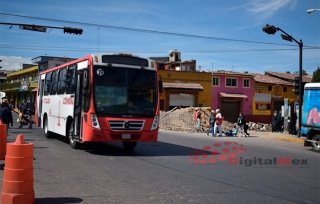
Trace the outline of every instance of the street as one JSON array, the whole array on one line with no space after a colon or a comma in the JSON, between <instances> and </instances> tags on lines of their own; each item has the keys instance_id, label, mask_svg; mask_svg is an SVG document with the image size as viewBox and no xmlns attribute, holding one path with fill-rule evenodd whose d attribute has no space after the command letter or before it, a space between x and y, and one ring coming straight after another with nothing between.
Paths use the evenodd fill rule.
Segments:
<instances>
[{"instance_id":1,"label":"street","mask_svg":"<svg viewBox=\"0 0 320 204\"><path fill-rule=\"evenodd\" d=\"M319 173L320 169L319 153L313 152L310 147L305 147L301 144L279 141L253 135L247 138L229 137L209 137L204 133L193 133L177 132L160 130L158 142L152 143L139 143L134 151L125 151L121 144L113 143L90 145L79 150L74 150L60 137L49 139L45 138L42 129L34 127L30 129L25 125L21 130L15 121L13 128L9 129L8 142L14 142L17 134L23 134L26 142L34 144L34 189L37 204L47 204L86 203L90 204L111 203L319 203L320 199ZM2 173L5 161L0 161ZM285 162L290 160L290 164Z\"/></svg>"}]
</instances>

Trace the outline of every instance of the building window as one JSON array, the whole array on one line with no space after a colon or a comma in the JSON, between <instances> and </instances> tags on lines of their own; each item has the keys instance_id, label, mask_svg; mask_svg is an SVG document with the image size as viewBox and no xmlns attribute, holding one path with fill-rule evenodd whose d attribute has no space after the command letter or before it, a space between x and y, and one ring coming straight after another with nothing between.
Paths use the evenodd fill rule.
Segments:
<instances>
[{"instance_id":1,"label":"building window","mask_svg":"<svg viewBox=\"0 0 320 204\"><path fill-rule=\"evenodd\" d=\"M38 74L37 73L33 73L32 76L32 81L37 81L38 79Z\"/></svg>"},{"instance_id":2,"label":"building window","mask_svg":"<svg viewBox=\"0 0 320 204\"><path fill-rule=\"evenodd\" d=\"M213 77L212 80L212 85L215 86L219 86L219 77Z\"/></svg>"},{"instance_id":3,"label":"building window","mask_svg":"<svg viewBox=\"0 0 320 204\"><path fill-rule=\"evenodd\" d=\"M27 74L25 77L25 81L29 80L29 76Z\"/></svg>"},{"instance_id":4,"label":"building window","mask_svg":"<svg viewBox=\"0 0 320 204\"><path fill-rule=\"evenodd\" d=\"M268 86L268 91L272 91L272 86Z\"/></svg>"},{"instance_id":5,"label":"building window","mask_svg":"<svg viewBox=\"0 0 320 204\"><path fill-rule=\"evenodd\" d=\"M287 87L283 87L283 92L287 92Z\"/></svg>"},{"instance_id":6,"label":"building window","mask_svg":"<svg viewBox=\"0 0 320 204\"><path fill-rule=\"evenodd\" d=\"M226 78L226 87L237 87L237 79L233 78Z\"/></svg>"},{"instance_id":7,"label":"building window","mask_svg":"<svg viewBox=\"0 0 320 204\"><path fill-rule=\"evenodd\" d=\"M243 87L249 88L250 86L250 80L248 79L243 79Z\"/></svg>"}]
</instances>

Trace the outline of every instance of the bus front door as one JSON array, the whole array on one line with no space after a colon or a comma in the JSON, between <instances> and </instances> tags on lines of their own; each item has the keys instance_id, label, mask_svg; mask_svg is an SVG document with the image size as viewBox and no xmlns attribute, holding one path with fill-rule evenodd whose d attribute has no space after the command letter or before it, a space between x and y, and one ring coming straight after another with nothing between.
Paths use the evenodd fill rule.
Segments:
<instances>
[{"instance_id":1,"label":"bus front door","mask_svg":"<svg viewBox=\"0 0 320 204\"><path fill-rule=\"evenodd\" d=\"M74 102L74 111L73 134L73 139L76 140L80 140L81 136L81 127L82 119L81 115L82 111L82 92L83 86L82 82L83 76L83 71L81 70L77 70L76 84L76 88Z\"/></svg>"}]
</instances>

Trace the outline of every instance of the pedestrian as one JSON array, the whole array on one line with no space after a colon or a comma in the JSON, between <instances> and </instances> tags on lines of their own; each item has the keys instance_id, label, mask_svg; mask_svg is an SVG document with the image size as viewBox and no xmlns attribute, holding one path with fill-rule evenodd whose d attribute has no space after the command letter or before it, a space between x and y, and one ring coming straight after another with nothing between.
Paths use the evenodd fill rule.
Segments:
<instances>
[{"instance_id":1,"label":"pedestrian","mask_svg":"<svg viewBox=\"0 0 320 204\"><path fill-rule=\"evenodd\" d=\"M289 132L294 135L296 134L296 124L297 116L293 109L291 109L290 122L290 130Z\"/></svg>"},{"instance_id":2,"label":"pedestrian","mask_svg":"<svg viewBox=\"0 0 320 204\"><path fill-rule=\"evenodd\" d=\"M274 112L272 116L272 132L276 132L277 130L277 112L275 109Z\"/></svg>"},{"instance_id":3,"label":"pedestrian","mask_svg":"<svg viewBox=\"0 0 320 204\"><path fill-rule=\"evenodd\" d=\"M216 125L218 129L220 138L222 135L222 123L224 119L224 116L223 118L220 112L220 109L216 109Z\"/></svg>"},{"instance_id":4,"label":"pedestrian","mask_svg":"<svg viewBox=\"0 0 320 204\"><path fill-rule=\"evenodd\" d=\"M198 132L200 131L200 127L201 121L202 118L200 109L198 107L197 112L197 124L196 128Z\"/></svg>"},{"instance_id":5,"label":"pedestrian","mask_svg":"<svg viewBox=\"0 0 320 204\"><path fill-rule=\"evenodd\" d=\"M281 111L279 111L277 115L277 132L282 132L282 118Z\"/></svg>"},{"instance_id":6,"label":"pedestrian","mask_svg":"<svg viewBox=\"0 0 320 204\"><path fill-rule=\"evenodd\" d=\"M5 123L6 125L6 136L8 136L8 130L10 122L11 124L11 128L13 125L13 119L11 109L10 110L8 99L4 99L3 98L2 103L0 107L0 119L4 125Z\"/></svg>"},{"instance_id":7,"label":"pedestrian","mask_svg":"<svg viewBox=\"0 0 320 204\"><path fill-rule=\"evenodd\" d=\"M216 114L214 110L211 110L211 113L209 117L209 121L208 121L210 125L210 129L207 131L207 135L208 137L210 132L211 132L213 137L215 134L215 126L216 118Z\"/></svg>"},{"instance_id":8,"label":"pedestrian","mask_svg":"<svg viewBox=\"0 0 320 204\"><path fill-rule=\"evenodd\" d=\"M195 108L193 113L192 118L195 130L196 128L197 130L197 112L199 108Z\"/></svg>"},{"instance_id":9,"label":"pedestrian","mask_svg":"<svg viewBox=\"0 0 320 204\"><path fill-rule=\"evenodd\" d=\"M244 132L247 138L247 136L249 136L251 135L247 132L248 130L249 129L245 119L245 116L243 112L241 112L242 117L244 126Z\"/></svg>"},{"instance_id":10,"label":"pedestrian","mask_svg":"<svg viewBox=\"0 0 320 204\"><path fill-rule=\"evenodd\" d=\"M14 110L13 106L14 108L14 101L12 99L9 104L10 109L13 111Z\"/></svg>"},{"instance_id":11,"label":"pedestrian","mask_svg":"<svg viewBox=\"0 0 320 204\"><path fill-rule=\"evenodd\" d=\"M237 137L238 131L240 128L241 130L241 132L244 137L248 136L247 135L246 130L245 132L245 127L246 123L244 119L244 116L242 112L241 113L240 111L239 116L237 123L236 134ZM239 137L241 136L240 134Z\"/></svg>"}]
</instances>

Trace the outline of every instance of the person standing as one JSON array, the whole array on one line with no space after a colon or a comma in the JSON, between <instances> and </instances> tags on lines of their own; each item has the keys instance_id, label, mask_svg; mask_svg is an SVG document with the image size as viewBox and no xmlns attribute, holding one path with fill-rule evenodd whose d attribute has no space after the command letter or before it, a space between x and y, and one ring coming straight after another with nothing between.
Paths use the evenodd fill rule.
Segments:
<instances>
[{"instance_id":1,"label":"person standing","mask_svg":"<svg viewBox=\"0 0 320 204\"><path fill-rule=\"evenodd\" d=\"M8 99L4 99L3 98L2 103L0 107L0 120L2 120L3 124L6 124L6 136L8 136L8 130L10 122L11 124L11 128L13 125L13 119L11 109L10 110Z\"/></svg>"},{"instance_id":2,"label":"person standing","mask_svg":"<svg viewBox=\"0 0 320 204\"><path fill-rule=\"evenodd\" d=\"M208 121L210 125L210 129L207 131L207 135L208 137L210 132L211 132L213 137L215 134L215 126L216 118L216 114L214 110L211 110L211 113L209 117L209 121Z\"/></svg>"},{"instance_id":3,"label":"person standing","mask_svg":"<svg viewBox=\"0 0 320 204\"><path fill-rule=\"evenodd\" d=\"M296 124L297 116L293 109L291 109L290 122L290 130L292 131L290 131L294 136L296 133Z\"/></svg>"},{"instance_id":4,"label":"person standing","mask_svg":"<svg viewBox=\"0 0 320 204\"><path fill-rule=\"evenodd\" d=\"M282 132L282 115L280 110L277 115L277 132Z\"/></svg>"},{"instance_id":5,"label":"person standing","mask_svg":"<svg viewBox=\"0 0 320 204\"><path fill-rule=\"evenodd\" d=\"M219 133L220 138L222 135L222 123L224 118L222 116L220 112L220 109L216 109L216 123Z\"/></svg>"},{"instance_id":6,"label":"person standing","mask_svg":"<svg viewBox=\"0 0 320 204\"><path fill-rule=\"evenodd\" d=\"M200 108L195 108L195 109L193 113L192 119L194 122L194 128L197 129L197 113L199 109Z\"/></svg>"},{"instance_id":7,"label":"person standing","mask_svg":"<svg viewBox=\"0 0 320 204\"><path fill-rule=\"evenodd\" d=\"M275 109L274 112L272 116L272 132L276 132L277 130L277 112Z\"/></svg>"},{"instance_id":8,"label":"person standing","mask_svg":"<svg viewBox=\"0 0 320 204\"><path fill-rule=\"evenodd\" d=\"M197 114L197 130L199 133L200 129L201 120L202 118L201 113L199 108L198 107Z\"/></svg>"}]
</instances>

